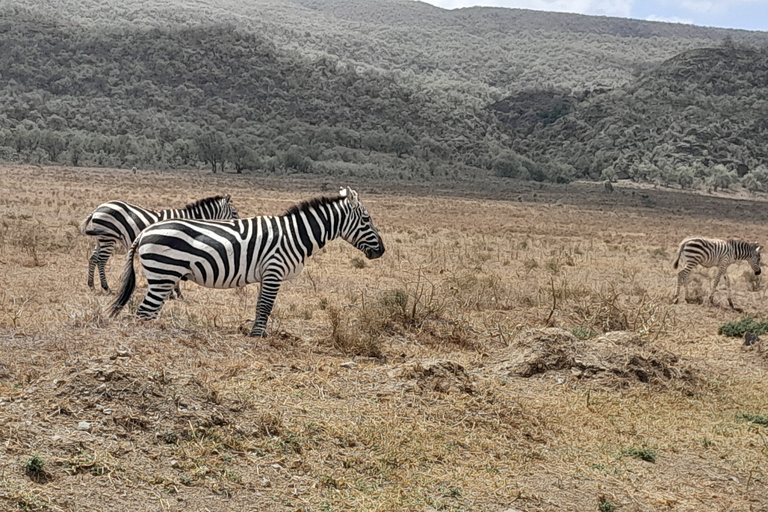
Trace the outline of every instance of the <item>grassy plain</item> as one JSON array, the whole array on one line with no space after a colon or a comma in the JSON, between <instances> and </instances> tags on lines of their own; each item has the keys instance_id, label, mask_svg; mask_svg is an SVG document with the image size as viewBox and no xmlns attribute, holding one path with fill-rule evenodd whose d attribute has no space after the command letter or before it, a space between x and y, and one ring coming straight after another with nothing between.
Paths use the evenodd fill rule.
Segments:
<instances>
[{"instance_id":1,"label":"grassy plain","mask_svg":"<svg viewBox=\"0 0 768 512\"><path fill-rule=\"evenodd\" d=\"M741 340L717 335L718 326L747 315L766 320L765 285L749 278L745 262L731 267L735 303L744 312L697 303L708 289L712 272L697 272L687 304L670 305L675 279L670 262L682 237L697 234L768 242L768 211L765 201L616 186L611 194L595 183L548 186L489 180L471 183L337 182L297 177L274 178L183 172L5 166L0 169L0 509L50 511L143 510L408 511L637 511L768 510L768 350L764 341L746 348ZM88 290L85 281L91 242L77 230L80 221L102 202L117 198L149 207L179 206L216 193L231 193L241 215L278 214L297 201L335 192L339 184L355 187L383 235L389 251L373 262L339 239L309 261L302 275L281 289L265 340L243 336L253 319L257 287L220 291L184 283L185 299L168 302L156 322L140 323L128 311L110 320L104 310L113 297ZM116 288L124 257L110 261L109 283Z\"/></svg>"}]
</instances>

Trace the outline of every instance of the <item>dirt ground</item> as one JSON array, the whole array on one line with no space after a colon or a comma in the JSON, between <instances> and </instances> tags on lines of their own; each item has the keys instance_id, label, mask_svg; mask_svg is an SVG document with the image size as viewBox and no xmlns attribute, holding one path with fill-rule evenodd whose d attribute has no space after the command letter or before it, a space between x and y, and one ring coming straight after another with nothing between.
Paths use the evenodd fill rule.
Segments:
<instances>
[{"instance_id":1,"label":"dirt ground","mask_svg":"<svg viewBox=\"0 0 768 512\"><path fill-rule=\"evenodd\" d=\"M737 311L728 307L722 282L712 306L705 301L714 271L696 271L684 303L671 305L676 275L670 264L682 237L697 235L768 242L768 202L734 194L706 195L617 183L609 193L602 184L544 185L489 179L446 183L375 182L300 176L270 177L246 175L7 165L0 172L0 510L93 511L114 508L133 511L641 511L768 511L768 343L718 335L720 325L747 317L766 321L765 285L741 262L729 268ZM229 193L242 216L279 214L298 201L333 193L342 185L355 187L385 239L387 254L370 262L347 243L337 239L308 261L302 275L282 287L264 339L248 338L258 287L217 291L182 282L185 299L167 302L157 321L139 322L132 314L145 288L117 319L105 313L114 296L87 289L86 274L92 243L77 226L100 203L117 198L152 208L179 207L207 196ZM116 289L124 260L124 251L110 260L108 279Z\"/></svg>"}]
</instances>

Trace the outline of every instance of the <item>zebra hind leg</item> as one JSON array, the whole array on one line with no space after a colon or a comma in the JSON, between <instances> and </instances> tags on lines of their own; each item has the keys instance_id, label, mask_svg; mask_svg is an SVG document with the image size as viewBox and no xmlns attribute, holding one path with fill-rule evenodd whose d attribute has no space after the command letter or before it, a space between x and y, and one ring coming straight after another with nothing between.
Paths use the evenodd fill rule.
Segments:
<instances>
[{"instance_id":1,"label":"zebra hind leg","mask_svg":"<svg viewBox=\"0 0 768 512\"><path fill-rule=\"evenodd\" d=\"M99 260L100 246L97 241L97 244L93 251L92 255L89 259L88 273L87 284L89 288L94 289L94 273Z\"/></svg>"},{"instance_id":2,"label":"zebra hind leg","mask_svg":"<svg viewBox=\"0 0 768 512\"><path fill-rule=\"evenodd\" d=\"M87 283L90 288L94 289L94 277L95 269L98 268L100 282L102 289L106 292L110 291L106 277L106 262L112 254L115 246L115 241L98 241L89 260L88 276Z\"/></svg>"},{"instance_id":3,"label":"zebra hind leg","mask_svg":"<svg viewBox=\"0 0 768 512\"><path fill-rule=\"evenodd\" d=\"M98 263L100 282L102 289L106 292L111 292L106 278L106 264L108 260L112 255L115 248L116 241L112 240L102 246L101 252L101 256Z\"/></svg>"},{"instance_id":4,"label":"zebra hind leg","mask_svg":"<svg viewBox=\"0 0 768 512\"><path fill-rule=\"evenodd\" d=\"M683 289L684 293L684 301L688 302L687 301L687 279L691 268L686 267L678 273L677 285L673 299L671 304L677 304L679 300L680 290Z\"/></svg>"},{"instance_id":5,"label":"zebra hind leg","mask_svg":"<svg viewBox=\"0 0 768 512\"><path fill-rule=\"evenodd\" d=\"M173 291L178 282L170 282L166 281L162 283L150 283L146 294L142 302L139 306L137 312L138 317L145 320L149 320L157 318L159 312L165 301Z\"/></svg>"}]
</instances>

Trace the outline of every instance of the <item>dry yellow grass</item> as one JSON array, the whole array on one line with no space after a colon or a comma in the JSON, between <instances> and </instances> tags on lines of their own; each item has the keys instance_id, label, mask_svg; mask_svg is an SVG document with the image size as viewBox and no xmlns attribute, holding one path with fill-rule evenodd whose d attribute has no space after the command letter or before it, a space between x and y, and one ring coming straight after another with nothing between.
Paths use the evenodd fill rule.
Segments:
<instances>
[{"instance_id":1,"label":"dry yellow grass","mask_svg":"<svg viewBox=\"0 0 768 512\"><path fill-rule=\"evenodd\" d=\"M264 178L201 173L5 166L0 173L0 509L88 511L119 507L125 510L486 511L610 510L633 511L768 510L768 429L742 415L768 416L768 355L763 342L748 349L739 340L716 335L719 326L743 315L732 310L693 303L670 306L675 277L670 262L681 238L694 234L768 241L766 204L749 200L617 187L612 195L596 184L544 187L501 182L415 185L396 183ZM85 283L90 241L78 233L77 224L99 203L118 198L150 207L180 205L217 193L230 193L241 215L276 214L300 200L335 191L340 184L356 187L389 248L381 260L367 261L350 245L338 240L310 260L301 276L281 289L265 340L244 337L253 317L257 288L211 290L184 283L185 300L168 302L156 322L138 323L127 310L113 321L104 314L111 297L89 291ZM754 292L741 265L731 267L735 303L754 318L767 319L764 286ZM699 271L690 290L692 298L709 289L711 272ZM115 287L123 263L120 255L110 262L109 281Z\"/></svg>"}]
</instances>

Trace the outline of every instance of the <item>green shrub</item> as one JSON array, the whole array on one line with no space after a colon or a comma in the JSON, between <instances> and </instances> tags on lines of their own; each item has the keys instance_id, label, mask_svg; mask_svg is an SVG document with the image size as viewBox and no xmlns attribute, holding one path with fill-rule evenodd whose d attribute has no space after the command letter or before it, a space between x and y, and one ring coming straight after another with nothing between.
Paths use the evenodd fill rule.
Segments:
<instances>
[{"instance_id":1,"label":"green shrub","mask_svg":"<svg viewBox=\"0 0 768 512\"><path fill-rule=\"evenodd\" d=\"M768 427L768 416L764 415L742 414L737 417L740 419L751 422L751 423Z\"/></svg>"},{"instance_id":2,"label":"green shrub","mask_svg":"<svg viewBox=\"0 0 768 512\"><path fill-rule=\"evenodd\" d=\"M594 337L598 334L591 329L587 327L577 327L572 330L572 334L578 338L583 339L589 339Z\"/></svg>"},{"instance_id":3,"label":"green shrub","mask_svg":"<svg viewBox=\"0 0 768 512\"><path fill-rule=\"evenodd\" d=\"M718 330L718 334L719 334L731 337L743 337L746 332L750 332L759 335L768 333L768 322L756 322L750 317L745 317L738 321L728 322L722 325Z\"/></svg>"},{"instance_id":4,"label":"green shrub","mask_svg":"<svg viewBox=\"0 0 768 512\"><path fill-rule=\"evenodd\" d=\"M656 461L657 453L653 449L647 448L636 448L632 447L622 451L622 454L634 457L652 463Z\"/></svg>"},{"instance_id":5,"label":"green shrub","mask_svg":"<svg viewBox=\"0 0 768 512\"><path fill-rule=\"evenodd\" d=\"M30 475L39 475L45 473L45 461L38 455L34 455L25 462L24 468L26 473Z\"/></svg>"}]
</instances>

